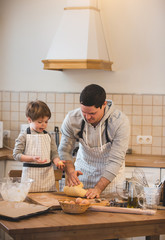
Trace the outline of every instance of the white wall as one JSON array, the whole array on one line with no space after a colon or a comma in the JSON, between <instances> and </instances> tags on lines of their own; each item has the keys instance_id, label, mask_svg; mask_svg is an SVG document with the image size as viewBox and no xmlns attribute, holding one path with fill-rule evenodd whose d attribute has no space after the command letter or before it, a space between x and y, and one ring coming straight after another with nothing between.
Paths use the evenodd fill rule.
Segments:
<instances>
[{"instance_id":1,"label":"white wall","mask_svg":"<svg viewBox=\"0 0 165 240\"><path fill-rule=\"evenodd\" d=\"M62 72L43 70L43 65L40 61L45 58L51 42L56 31L59 22L61 18L66 1L62 0L0 0L0 7L0 90L19 91L31 91L80 92L85 85L92 83L96 83L101 85L106 88L107 92L118 93L143 93L164 94L165 90L165 0L100 0L100 4L103 21L110 57L114 63L113 67L114 71L110 72L95 70L66 70Z\"/></svg>"}]
</instances>

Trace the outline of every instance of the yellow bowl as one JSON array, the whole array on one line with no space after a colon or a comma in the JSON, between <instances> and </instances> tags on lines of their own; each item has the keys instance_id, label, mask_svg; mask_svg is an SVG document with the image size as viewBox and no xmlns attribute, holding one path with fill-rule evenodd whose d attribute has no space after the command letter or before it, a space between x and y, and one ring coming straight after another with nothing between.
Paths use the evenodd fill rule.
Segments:
<instances>
[{"instance_id":1,"label":"yellow bowl","mask_svg":"<svg viewBox=\"0 0 165 240\"><path fill-rule=\"evenodd\" d=\"M78 214L83 213L89 208L90 204L80 204L74 203L76 204L66 203L64 202L65 200L61 201L59 201L60 205L62 209L65 213Z\"/></svg>"}]
</instances>

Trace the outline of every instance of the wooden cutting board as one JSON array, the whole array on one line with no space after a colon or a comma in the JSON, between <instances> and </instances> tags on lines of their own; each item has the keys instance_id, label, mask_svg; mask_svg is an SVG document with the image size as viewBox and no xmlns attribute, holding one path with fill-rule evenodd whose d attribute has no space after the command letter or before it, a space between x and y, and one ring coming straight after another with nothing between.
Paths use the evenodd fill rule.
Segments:
<instances>
[{"instance_id":1,"label":"wooden cutting board","mask_svg":"<svg viewBox=\"0 0 165 240\"><path fill-rule=\"evenodd\" d=\"M61 209L59 202L59 200L74 200L77 198L75 197L70 197L65 194L62 192L46 192L42 193L29 193L27 198L29 199L27 200L33 203L40 204L44 206L53 208L54 209ZM92 205L105 206L109 205L109 201L107 200L103 200L99 202L97 202L98 200L93 199L89 199L89 200L91 204Z\"/></svg>"},{"instance_id":2,"label":"wooden cutting board","mask_svg":"<svg viewBox=\"0 0 165 240\"><path fill-rule=\"evenodd\" d=\"M0 217L9 220L19 220L27 217L47 212L49 211L49 207L44 206L40 205L33 204L25 202L14 202L0 201Z\"/></svg>"}]
</instances>

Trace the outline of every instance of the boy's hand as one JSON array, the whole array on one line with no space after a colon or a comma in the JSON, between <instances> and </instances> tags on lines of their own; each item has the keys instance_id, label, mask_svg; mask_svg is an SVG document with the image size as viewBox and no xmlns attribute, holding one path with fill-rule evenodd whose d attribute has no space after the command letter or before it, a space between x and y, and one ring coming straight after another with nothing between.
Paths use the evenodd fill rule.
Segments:
<instances>
[{"instance_id":1,"label":"boy's hand","mask_svg":"<svg viewBox=\"0 0 165 240\"><path fill-rule=\"evenodd\" d=\"M58 167L56 168L63 170L65 166L65 161L63 160L61 160L57 162L54 164Z\"/></svg>"},{"instance_id":2,"label":"boy's hand","mask_svg":"<svg viewBox=\"0 0 165 240\"><path fill-rule=\"evenodd\" d=\"M44 163L48 161L46 160L47 159L43 160L38 156L34 156L33 159L33 161L40 164L40 163Z\"/></svg>"}]
</instances>

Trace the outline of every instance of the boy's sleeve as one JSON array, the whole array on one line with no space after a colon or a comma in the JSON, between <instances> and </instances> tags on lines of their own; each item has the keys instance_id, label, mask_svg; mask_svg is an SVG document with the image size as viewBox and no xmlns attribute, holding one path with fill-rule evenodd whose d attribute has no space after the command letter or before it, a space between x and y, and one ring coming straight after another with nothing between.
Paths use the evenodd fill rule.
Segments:
<instances>
[{"instance_id":1,"label":"boy's sleeve","mask_svg":"<svg viewBox=\"0 0 165 240\"><path fill-rule=\"evenodd\" d=\"M14 160L21 161L20 158L21 160L21 155L24 154L26 142L26 133L20 133L18 137L15 141L15 146L13 150L13 156Z\"/></svg>"}]
</instances>

